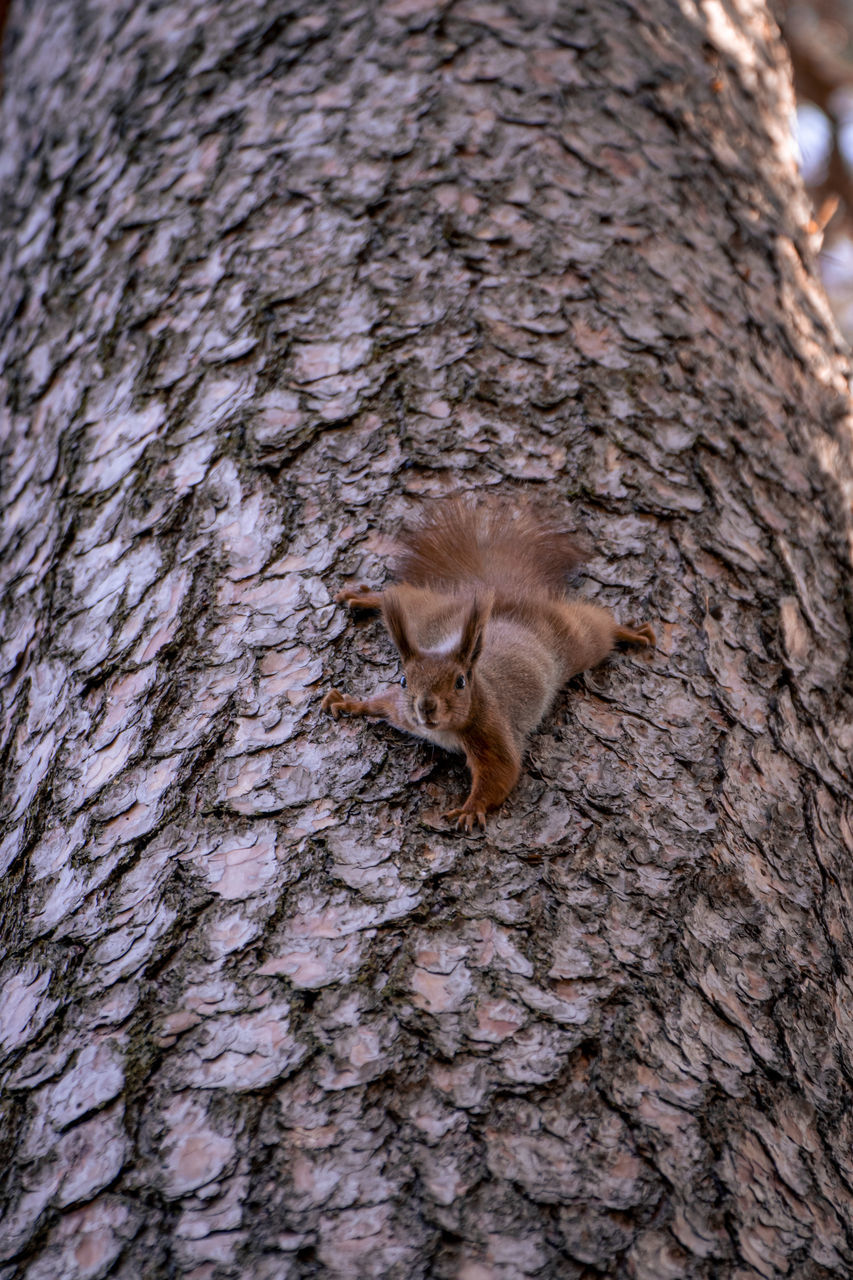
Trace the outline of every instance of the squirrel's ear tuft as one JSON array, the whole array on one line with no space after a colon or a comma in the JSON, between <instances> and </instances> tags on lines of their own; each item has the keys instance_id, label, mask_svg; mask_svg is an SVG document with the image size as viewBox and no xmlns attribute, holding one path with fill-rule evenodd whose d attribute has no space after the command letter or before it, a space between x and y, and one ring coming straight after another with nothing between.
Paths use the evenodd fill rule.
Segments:
<instances>
[{"instance_id":1,"label":"squirrel's ear tuft","mask_svg":"<svg viewBox=\"0 0 853 1280\"><path fill-rule=\"evenodd\" d=\"M494 598L493 593L482 595L476 595L464 623L460 640L455 656L459 663L470 672L478 657L482 648L483 634L491 612Z\"/></svg>"},{"instance_id":2,"label":"squirrel's ear tuft","mask_svg":"<svg viewBox=\"0 0 853 1280\"><path fill-rule=\"evenodd\" d=\"M406 627L404 612L398 595L394 588L383 591L382 604L382 612L386 627L399 652L404 664L416 656L416 651L410 640Z\"/></svg>"}]
</instances>

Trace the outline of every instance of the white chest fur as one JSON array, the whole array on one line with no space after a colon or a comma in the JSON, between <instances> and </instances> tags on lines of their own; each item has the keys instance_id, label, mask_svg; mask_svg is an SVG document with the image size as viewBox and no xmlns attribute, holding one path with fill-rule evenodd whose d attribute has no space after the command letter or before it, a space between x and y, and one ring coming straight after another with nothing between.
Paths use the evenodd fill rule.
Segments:
<instances>
[{"instance_id":1,"label":"white chest fur","mask_svg":"<svg viewBox=\"0 0 853 1280\"><path fill-rule=\"evenodd\" d=\"M457 734L448 730L432 729L425 726L410 723L408 731L414 735L434 743L446 750L458 753L463 753L464 749Z\"/></svg>"}]
</instances>

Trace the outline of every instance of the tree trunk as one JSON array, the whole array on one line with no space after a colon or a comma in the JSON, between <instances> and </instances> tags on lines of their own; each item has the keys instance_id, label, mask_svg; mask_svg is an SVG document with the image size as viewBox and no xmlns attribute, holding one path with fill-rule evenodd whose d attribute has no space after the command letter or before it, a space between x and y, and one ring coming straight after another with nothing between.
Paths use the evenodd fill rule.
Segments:
<instances>
[{"instance_id":1,"label":"tree trunk","mask_svg":"<svg viewBox=\"0 0 853 1280\"><path fill-rule=\"evenodd\" d=\"M2 552L3 945L0 1032L5 1104L0 1279L307 1277L673 1277L853 1277L853 1004L848 367L814 273L808 211L789 143L790 75L776 30L759 0L602 0L589 8L550 0L385 0L381 3L13 2L7 33L0 149L3 401ZM383 725L328 720L318 702L330 684L368 695L399 670L379 626L354 627L331 597L343 580L384 581L384 539L423 494L523 490L568 510L596 544L580 591L658 629L656 653L625 652L574 682L532 744L520 784L483 836L457 835L439 815L464 792L462 766Z\"/></svg>"}]
</instances>

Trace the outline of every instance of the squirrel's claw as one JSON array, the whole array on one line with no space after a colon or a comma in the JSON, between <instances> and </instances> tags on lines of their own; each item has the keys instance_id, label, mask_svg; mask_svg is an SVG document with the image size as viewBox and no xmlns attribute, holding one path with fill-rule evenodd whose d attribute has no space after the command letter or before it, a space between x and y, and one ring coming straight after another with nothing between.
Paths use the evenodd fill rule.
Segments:
<instances>
[{"instance_id":1,"label":"squirrel's claw","mask_svg":"<svg viewBox=\"0 0 853 1280\"><path fill-rule=\"evenodd\" d=\"M476 822L482 830L486 830L486 815L484 810L472 810L465 806L445 812L443 816L448 819L455 820L456 829L463 830L470 834Z\"/></svg>"},{"instance_id":2,"label":"squirrel's claw","mask_svg":"<svg viewBox=\"0 0 853 1280\"><path fill-rule=\"evenodd\" d=\"M634 624L634 628L637 638L637 643L642 643L653 648L656 644L656 636L652 625L648 622L644 622L640 624Z\"/></svg>"},{"instance_id":3,"label":"squirrel's claw","mask_svg":"<svg viewBox=\"0 0 853 1280\"><path fill-rule=\"evenodd\" d=\"M328 711L336 721L342 712L349 711L352 699L333 688L326 693L321 702L321 710Z\"/></svg>"},{"instance_id":4,"label":"squirrel's claw","mask_svg":"<svg viewBox=\"0 0 853 1280\"><path fill-rule=\"evenodd\" d=\"M614 637L615 642L654 648L656 644L656 638L654 630L650 623L646 622L637 624L632 622L629 627L616 626Z\"/></svg>"},{"instance_id":5,"label":"squirrel's claw","mask_svg":"<svg viewBox=\"0 0 853 1280\"><path fill-rule=\"evenodd\" d=\"M362 583L352 587L344 587L335 594L334 598L336 602L348 604L350 600L369 591L367 584Z\"/></svg>"}]
</instances>

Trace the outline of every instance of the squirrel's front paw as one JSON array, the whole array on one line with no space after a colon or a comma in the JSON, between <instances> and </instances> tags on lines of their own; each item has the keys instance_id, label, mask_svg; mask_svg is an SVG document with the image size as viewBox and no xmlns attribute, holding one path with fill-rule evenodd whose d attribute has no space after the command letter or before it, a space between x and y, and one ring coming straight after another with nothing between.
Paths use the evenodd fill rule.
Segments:
<instances>
[{"instance_id":1,"label":"squirrel's front paw","mask_svg":"<svg viewBox=\"0 0 853 1280\"><path fill-rule=\"evenodd\" d=\"M486 815L484 810L469 807L467 802L465 806L445 812L443 816L451 820L455 820L457 828L470 833L476 821L484 831L486 827Z\"/></svg>"},{"instance_id":2,"label":"squirrel's front paw","mask_svg":"<svg viewBox=\"0 0 853 1280\"><path fill-rule=\"evenodd\" d=\"M330 713L335 720L340 714L352 712L359 706L358 700L352 698L333 688L324 697L321 703L321 709Z\"/></svg>"}]
</instances>

